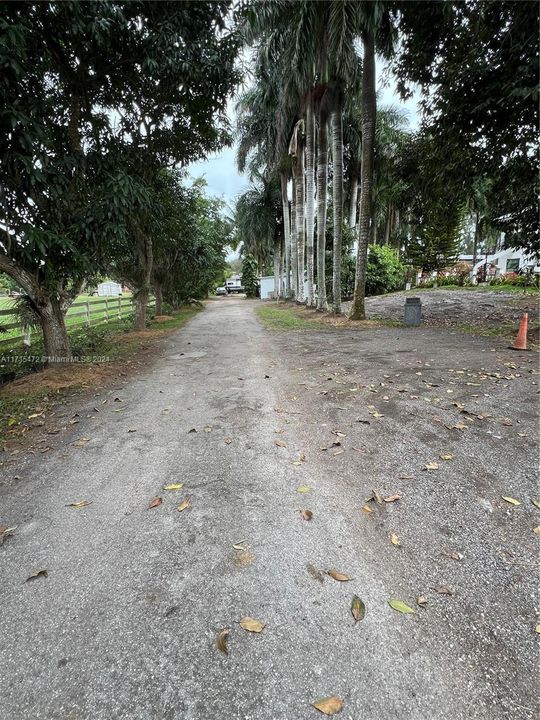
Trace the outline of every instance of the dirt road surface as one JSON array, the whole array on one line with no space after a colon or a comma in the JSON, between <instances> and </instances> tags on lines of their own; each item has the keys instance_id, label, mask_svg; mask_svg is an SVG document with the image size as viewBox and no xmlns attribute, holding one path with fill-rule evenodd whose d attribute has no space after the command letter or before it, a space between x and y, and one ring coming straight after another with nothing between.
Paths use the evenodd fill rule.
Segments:
<instances>
[{"instance_id":1,"label":"dirt road surface","mask_svg":"<svg viewBox=\"0 0 540 720\"><path fill-rule=\"evenodd\" d=\"M335 694L344 702L339 716L351 720L533 720L540 710L536 688L540 614L537 580L540 514L536 468L537 362L532 353L511 353L502 340L468 336L437 328L333 328L277 333L265 329L255 317L256 301L223 297L163 342L153 365L128 383L74 400L65 409L67 430L51 437L52 450L44 454L11 457L2 469L0 524L16 528L0 549L1 718L7 720L307 720L322 716L311 703ZM263 622L262 633L249 633L238 624L245 615ZM350 608L355 594L365 603L365 618L355 623ZM217 635L228 627L228 656L216 648ZM415 613L402 614L388 605L390 600L404 601ZM338 582L327 573L334 569L352 579ZM298 510L310 510L314 516L307 522ZM163 490L164 485L183 483L179 490ZM42 569L48 574L26 581Z\"/></svg>"}]
</instances>

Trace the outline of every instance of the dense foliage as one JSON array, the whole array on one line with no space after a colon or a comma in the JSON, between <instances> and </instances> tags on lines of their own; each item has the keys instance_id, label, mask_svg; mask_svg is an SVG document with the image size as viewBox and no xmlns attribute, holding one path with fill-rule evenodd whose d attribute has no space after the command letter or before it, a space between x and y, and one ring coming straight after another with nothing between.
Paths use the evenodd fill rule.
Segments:
<instances>
[{"instance_id":1,"label":"dense foliage","mask_svg":"<svg viewBox=\"0 0 540 720\"><path fill-rule=\"evenodd\" d=\"M0 24L0 106L0 184L3 190L0 199L0 269L11 275L29 296L43 327L48 355L70 355L63 317L72 299L99 269L131 257L136 265L129 272L138 300L138 324L143 326L152 273L152 231L160 212L159 185L164 168L199 159L229 140L225 110L227 98L237 79L234 64L237 44L225 25L230 3L226 1L189 3L117 2L3 3Z\"/></svg>"}]
</instances>

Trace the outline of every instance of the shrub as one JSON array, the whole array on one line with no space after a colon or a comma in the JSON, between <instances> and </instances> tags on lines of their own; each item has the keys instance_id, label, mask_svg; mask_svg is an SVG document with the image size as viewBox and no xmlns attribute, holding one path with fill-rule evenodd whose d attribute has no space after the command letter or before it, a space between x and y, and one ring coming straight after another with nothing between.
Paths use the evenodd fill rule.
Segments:
<instances>
[{"instance_id":1,"label":"shrub","mask_svg":"<svg viewBox=\"0 0 540 720\"><path fill-rule=\"evenodd\" d=\"M370 245L369 248L366 272L366 295L375 295L393 292L402 288L404 284L405 268L403 264L394 250L386 246Z\"/></svg>"}]
</instances>

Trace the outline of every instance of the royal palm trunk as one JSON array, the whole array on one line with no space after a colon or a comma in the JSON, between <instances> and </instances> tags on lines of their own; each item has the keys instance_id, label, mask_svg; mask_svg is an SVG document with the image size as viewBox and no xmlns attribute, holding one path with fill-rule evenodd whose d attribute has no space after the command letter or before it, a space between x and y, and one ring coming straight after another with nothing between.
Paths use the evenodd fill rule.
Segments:
<instances>
[{"instance_id":1,"label":"royal palm trunk","mask_svg":"<svg viewBox=\"0 0 540 720\"><path fill-rule=\"evenodd\" d=\"M290 279L291 271L291 237L290 218L288 197L287 188L287 174L283 172L280 173L281 197L283 218L284 238L284 252L285 290L285 297L289 298L291 294L291 283Z\"/></svg>"},{"instance_id":2,"label":"royal palm trunk","mask_svg":"<svg viewBox=\"0 0 540 720\"><path fill-rule=\"evenodd\" d=\"M353 305L351 315L352 319L361 320L365 319L365 289L368 246L371 227L374 231L373 182L373 165L376 113L375 59L374 37L372 32L363 32L362 37L364 49L362 84L362 134L361 193L358 241Z\"/></svg>"},{"instance_id":3,"label":"royal palm trunk","mask_svg":"<svg viewBox=\"0 0 540 720\"><path fill-rule=\"evenodd\" d=\"M296 297L298 302L303 303L305 299L304 296L304 269L305 247L305 204L304 181L304 157L302 145L299 143L295 161L296 181L295 185L296 195L296 234L298 262L298 284Z\"/></svg>"},{"instance_id":4,"label":"royal palm trunk","mask_svg":"<svg viewBox=\"0 0 540 720\"><path fill-rule=\"evenodd\" d=\"M326 293L326 270L325 266L326 244L327 189L328 177L327 123L325 115L321 113L319 119L317 170L317 306L318 310L326 311L328 307Z\"/></svg>"},{"instance_id":5,"label":"royal palm trunk","mask_svg":"<svg viewBox=\"0 0 540 720\"><path fill-rule=\"evenodd\" d=\"M343 137L342 110L339 106L333 110L331 115L332 135L332 146L333 180L332 186L333 194L333 228L334 232L333 251L333 281L332 285L333 299L333 313L337 314L341 313L341 283L342 249L343 200Z\"/></svg>"},{"instance_id":6,"label":"royal palm trunk","mask_svg":"<svg viewBox=\"0 0 540 720\"><path fill-rule=\"evenodd\" d=\"M306 258L307 280L307 306L314 306L314 190L314 171L315 139L315 118L313 108L313 101L310 93L308 98L306 110L306 198L305 202L306 216Z\"/></svg>"}]
</instances>

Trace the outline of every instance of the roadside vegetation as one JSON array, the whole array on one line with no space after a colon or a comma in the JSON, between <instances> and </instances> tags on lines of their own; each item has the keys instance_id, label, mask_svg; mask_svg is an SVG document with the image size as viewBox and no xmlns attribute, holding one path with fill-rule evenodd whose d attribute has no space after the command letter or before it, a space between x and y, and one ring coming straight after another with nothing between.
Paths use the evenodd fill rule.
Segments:
<instances>
[{"instance_id":1,"label":"roadside vegetation","mask_svg":"<svg viewBox=\"0 0 540 720\"><path fill-rule=\"evenodd\" d=\"M0 445L7 440L22 437L28 430L28 421L35 421L53 405L63 402L68 394L91 387L115 375L133 371L132 360L145 361L141 350L148 349L151 357L157 342L163 337L184 325L202 309L203 305L191 305L176 310L173 315L160 320L149 321L147 328L142 331L133 331L132 318L97 328L85 328L69 335L75 357L93 356L92 362L74 362L63 368L50 367L46 372L35 373L45 367L38 358L43 354L43 344L28 350L21 350L20 361L15 364L0 362L0 379L13 381L3 389L0 407Z\"/></svg>"}]
</instances>

